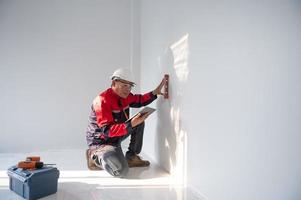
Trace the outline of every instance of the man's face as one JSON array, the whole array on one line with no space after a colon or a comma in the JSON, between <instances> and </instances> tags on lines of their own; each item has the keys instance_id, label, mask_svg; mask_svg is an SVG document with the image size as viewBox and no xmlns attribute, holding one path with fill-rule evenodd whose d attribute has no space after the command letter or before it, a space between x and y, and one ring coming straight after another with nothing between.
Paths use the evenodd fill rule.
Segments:
<instances>
[{"instance_id":1,"label":"man's face","mask_svg":"<svg viewBox=\"0 0 301 200\"><path fill-rule=\"evenodd\" d=\"M133 83L125 80L121 80L122 79L118 80L114 80L112 86L113 89L115 93L119 96L123 98L127 98L130 93L132 88L134 85Z\"/></svg>"}]
</instances>

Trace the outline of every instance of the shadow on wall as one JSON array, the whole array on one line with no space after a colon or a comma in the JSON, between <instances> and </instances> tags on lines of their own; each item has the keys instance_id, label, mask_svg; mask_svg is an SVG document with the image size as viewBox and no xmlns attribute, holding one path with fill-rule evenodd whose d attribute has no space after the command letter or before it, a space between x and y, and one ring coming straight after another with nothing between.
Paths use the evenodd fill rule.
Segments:
<instances>
[{"instance_id":1,"label":"shadow on wall","mask_svg":"<svg viewBox=\"0 0 301 200\"><path fill-rule=\"evenodd\" d=\"M162 73L167 73L170 75L169 82L169 97L168 101L160 99L157 102L158 115L156 142L156 156L161 166L162 166L174 176L183 184L186 179L186 156L187 143L186 133L181 122L181 116L182 102L184 90L184 85L187 80L189 72L188 65L188 34L186 34L180 39L171 45L158 60L158 65Z\"/></svg>"}]
</instances>

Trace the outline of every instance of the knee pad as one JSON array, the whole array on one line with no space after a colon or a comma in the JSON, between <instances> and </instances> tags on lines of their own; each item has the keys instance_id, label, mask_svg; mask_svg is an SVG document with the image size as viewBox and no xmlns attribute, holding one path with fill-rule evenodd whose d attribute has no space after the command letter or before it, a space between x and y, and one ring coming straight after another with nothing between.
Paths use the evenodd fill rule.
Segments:
<instances>
[{"instance_id":1,"label":"knee pad","mask_svg":"<svg viewBox=\"0 0 301 200\"><path fill-rule=\"evenodd\" d=\"M104 167L111 175L116 176L120 176L120 171L122 167L121 163L120 162L117 158L116 156L112 155L110 156L104 156L103 161Z\"/></svg>"},{"instance_id":2,"label":"knee pad","mask_svg":"<svg viewBox=\"0 0 301 200\"><path fill-rule=\"evenodd\" d=\"M109 157L106 157L103 159L104 163L103 161L104 166L103 166L105 170L113 176L116 177L123 177L127 174L129 169L128 166L124 166L117 157L113 156Z\"/></svg>"},{"instance_id":3,"label":"knee pad","mask_svg":"<svg viewBox=\"0 0 301 200\"><path fill-rule=\"evenodd\" d=\"M108 165L113 171L117 171L121 169L122 167L121 163L120 162L115 156L111 156L111 157L108 158L108 157L103 158L103 160L107 166Z\"/></svg>"}]
</instances>

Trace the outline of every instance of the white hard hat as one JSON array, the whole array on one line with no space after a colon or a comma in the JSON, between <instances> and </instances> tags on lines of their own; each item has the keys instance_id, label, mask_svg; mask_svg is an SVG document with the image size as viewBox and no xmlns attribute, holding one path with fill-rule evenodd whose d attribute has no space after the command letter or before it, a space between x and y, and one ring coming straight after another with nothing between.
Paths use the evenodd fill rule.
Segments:
<instances>
[{"instance_id":1,"label":"white hard hat","mask_svg":"<svg viewBox=\"0 0 301 200\"><path fill-rule=\"evenodd\" d=\"M115 70L112 76L111 75L111 80L116 80L120 79L128 81L135 84L133 76L131 70L126 68L120 68L116 70Z\"/></svg>"}]
</instances>

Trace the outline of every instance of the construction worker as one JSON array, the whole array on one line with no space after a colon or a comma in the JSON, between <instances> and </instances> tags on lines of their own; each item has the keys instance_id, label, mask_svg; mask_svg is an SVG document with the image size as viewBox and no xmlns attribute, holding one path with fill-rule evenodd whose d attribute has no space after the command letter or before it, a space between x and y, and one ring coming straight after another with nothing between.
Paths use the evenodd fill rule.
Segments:
<instances>
[{"instance_id":1,"label":"construction worker","mask_svg":"<svg viewBox=\"0 0 301 200\"><path fill-rule=\"evenodd\" d=\"M101 93L93 100L86 137L89 148L86 152L88 168L94 170L104 169L113 176L118 177L124 177L127 173L130 167L145 167L150 165L150 162L141 158L138 154L140 153L142 148L145 120L148 116L148 114L143 115L139 114L131 119L127 121L130 113L129 107L133 107L137 108L148 105L156 99L158 95L162 95L161 91L164 84L164 77L156 89L146 94L132 94L131 91L135 84L131 71L128 69L121 68L116 70L111 77L112 82L111 87ZM128 149L124 156L121 146L121 142L130 136L130 141Z\"/></svg>"}]
</instances>

